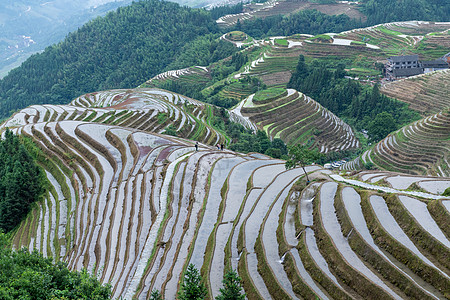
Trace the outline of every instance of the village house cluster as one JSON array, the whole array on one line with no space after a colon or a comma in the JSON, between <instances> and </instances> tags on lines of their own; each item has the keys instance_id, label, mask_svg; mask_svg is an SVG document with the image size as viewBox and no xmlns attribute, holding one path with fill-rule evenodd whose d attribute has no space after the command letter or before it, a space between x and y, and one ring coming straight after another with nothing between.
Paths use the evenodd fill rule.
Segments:
<instances>
[{"instance_id":1,"label":"village house cluster","mask_svg":"<svg viewBox=\"0 0 450 300\"><path fill-rule=\"evenodd\" d=\"M394 80L408 77L421 74L427 73L438 70L448 69L450 60L450 52L441 58L435 60L429 61L420 61L418 55L413 55L395 56L389 57L387 62L385 65L386 76L387 80Z\"/></svg>"}]
</instances>

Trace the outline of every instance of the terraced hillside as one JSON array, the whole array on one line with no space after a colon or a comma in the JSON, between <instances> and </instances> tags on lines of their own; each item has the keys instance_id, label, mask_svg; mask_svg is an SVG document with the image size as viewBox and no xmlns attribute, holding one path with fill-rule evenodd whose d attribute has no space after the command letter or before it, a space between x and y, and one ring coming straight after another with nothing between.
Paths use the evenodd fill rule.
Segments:
<instances>
[{"instance_id":1,"label":"terraced hillside","mask_svg":"<svg viewBox=\"0 0 450 300\"><path fill-rule=\"evenodd\" d=\"M207 84L210 79L209 71L206 67L194 66L196 67L191 67L183 69L177 70L168 71L157 75L145 83L150 86L159 86L163 82L169 80L175 81L179 80L183 82L191 82L196 84L203 83Z\"/></svg>"},{"instance_id":2,"label":"terraced hillside","mask_svg":"<svg viewBox=\"0 0 450 300\"><path fill-rule=\"evenodd\" d=\"M381 141L372 148L356 159L343 165L341 169L347 170L360 169L363 164L370 162L379 168L385 170L413 174L440 176L450 177L450 165L449 161L450 145L450 113L448 109L444 111L420 120L393 133Z\"/></svg>"},{"instance_id":3,"label":"terraced hillside","mask_svg":"<svg viewBox=\"0 0 450 300\"><path fill-rule=\"evenodd\" d=\"M367 18L358 9L356 5L345 3L324 4L312 3L307 1L285 0L271 0L261 3L249 3L244 5L244 12L237 14L232 14L221 17L216 21L219 26L224 27L229 27L236 24L238 20L243 21L255 18L264 18L269 16L282 15L286 15L303 10L316 10L329 15L335 15L344 14L352 18L365 20Z\"/></svg>"},{"instance_id":4,"label":"terraced hillside","mask_svg":"<svg viewBox=\"0 0 450 300\"><path fill-rule=\"evenodd\" d=\"M346 150L359 147L359 143L352 130L349 125L345 123L318 103L309 97L292 89L284 90L280 89L282 92L274 97L260 100L256 100L255 94L242 101L238 107L232 111L237 114L241 114L255 124L260 129L264 130L271 138L280 138L288 144L293 144L313 142L311 146L319 148L322 153L326 153L330 151L335 151ZM265 91L260 91L257 95L262 95Z\"/></svg>"},{"instance_id":5,"label":"terraced hillside","mask_svg":"<svg viewBox=\"0 0 450 300\"><path fill-rule=\"evenodd\" d=\"M133 89L131 90L115 90L91 93L78 97L68 105L34 105L24 109L17 113L0 127L12 127L31 123L60 121L67 120L85 121L115 125L124 126L152 132L161 133L170 128L179 136L196 140L212 145L228 141L227 137L210 125L213 107L200 102L177 94L157 89Z\"/></svg>"},{"instance_id":6,"label":"terraced hillside","mask_svg":"<svg viewBox=\"0 0 450 300\"><path fill-rule=\"evenodd\" d=\"M418 111L424 115L433 114L450 107L450 98L449 94L450 86L450 70L442 70L412 77L384 84L380 90L383 94L409 104L410 108Z\"/></svg>"},{"instance_id":7,"label":"terraced hillside","mask_svg":"<svg viewBox=\"0 0 450 300\"><path fill-rule=\"evenodd\" d=\"M248 96L237 84L225 84L240 81L248 76L258 78L268 86L285 86L288 82L301 54L308 60L312 59L342 61L350 71L355 70L357 78L362 69L364 74L382 74L374 67L376 62L382 62L392 55L418 54L421 60L430 60L438 58L448 53L447 45L450 41L450 35L448 35L449 23L411 21L389 23L338 33L329 33L325 35L314 36L302 34L298 34L288 37L273 37L263 40L248 39L248 42L232 42L238 46L249 46L241 50L241 53L249 56L249 62L242 66L240 70L232 73L223 81L225 92L220 91L220 96L236 98ZM205 84L205 90L216 87L216 82L211 78L210 74L218 64L214 64L206 67L195 67L167 72L159 75L147 82L147 86L160 87L167 81L178 82L184 86L190 82ZM328 36L327 42L323 42L321 37Z\"/></svg>"},{"instance_id":8,"label":"terraced hillside","mask_svg":"<svg viewBox=\"0 0 450 300\"><path fill-rule=\"evenodd\" d=\"M312 183L305 184L303 169L285 170L283 161L271 159L259 154L242 154L229 151L216 151L202 144L196 152L191 141L118 126L71 120L29 123L15 128L14 132L30 137L41 151L36 152L40 164L45 168L50 187L46 200L37 205L14 233L12 241L15 247L28 246L67 262L70 268L77 269L84 267L97 274L101 281L112 283L114 297L148 299L153 289L161 290L166 299L174 299L184 270L190 262L200 269L208 287L210 297L218 294L224 271L230 267L237 269L249 299L343 298L348 299L398 299L403 298L442 299L449 296L449 236L450 200L445 200L428 187L423 188L429 192L412 192L390 189L390 194L370 191L388 189L360 181L346 179L316 166L307 167ZM360 190L348 185L346 181L353 185L361 185ZM433 178L428 183L442 183Z\"/></svg>"}]
</instances>

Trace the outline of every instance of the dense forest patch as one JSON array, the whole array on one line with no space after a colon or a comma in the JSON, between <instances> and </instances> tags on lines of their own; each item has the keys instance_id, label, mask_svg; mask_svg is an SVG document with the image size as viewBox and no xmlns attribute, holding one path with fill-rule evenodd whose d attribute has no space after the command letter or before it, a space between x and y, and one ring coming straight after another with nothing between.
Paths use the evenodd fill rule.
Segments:
<instances>
[{"instance_id":1,"label":"dense forest patch","mask_svg":"<svg viewBox=\"0 0 450 300\"><path fill-rule=\"evenodd\" d=\"M359 130L367 129L372 141L379 141L389 133L411 122L420 118L419 114L409 109L407 104L401 102L387 97L380 93L378 85L371 86L362 84L354 80L345 78L347 74L343 65L339 65L336 69L332 69L323 63L317 62L306 63L304 58L301 54L296 70L288 83L288 87L296 89L311 97Z\"/></svg>"},{"instance_id":2,"label":"dense forest patch","mask_svg":"<svg viewBox=\"0 0 450 300\"><path fill-rule=\"evenodd\" d=\"M27 215L31 208L31 204L39 199L44 191L44 179L41 171L25 148L20 142L18 137L14 135L11 131L6 130L4 140L0 140L0 229L7 232L13 229Z\"/></svg>"},{"instance_id":3,"label":"dense forest patch","mask_svg":"<svg viewBox=\"0 0 450 300\"><path fill-rule=\"evenodd\" d=\"M208 12L204 10L181 7L175 3L153 0L133 2L130 6L120 8L103 18L98 18L88 23L75 32L70 34L63 42L48 48L42 53L33 56L16 69L11 71L0 83L0 118L4 118L17 109L33 104L50 103L54 104L65 103L84 93L113 88L126 88L135 87L162 71L177 58L188 42L195 40L200 36L218 32L218 28Z\"/></svg>"},{"instance_id":4,"label":"dense forest patch","mask_svg":"<svg viewBox=\"0 0 450 300\"><path fill-rule=\"evenodd\" d=\"M110 299L111 293L111 289L109 285L103 286L95 277L91 275L85 270L78 272L68 270L65 263L61 262L54 263L52 258L45 258L36 250L30 253L26 248L16 251L12 250L7 247L7 239L5 234L0 233L0 261L1 265L0 280L0 298L5 300L20 299L88 299L97 300Z\"/></svg>"}]
</instances>

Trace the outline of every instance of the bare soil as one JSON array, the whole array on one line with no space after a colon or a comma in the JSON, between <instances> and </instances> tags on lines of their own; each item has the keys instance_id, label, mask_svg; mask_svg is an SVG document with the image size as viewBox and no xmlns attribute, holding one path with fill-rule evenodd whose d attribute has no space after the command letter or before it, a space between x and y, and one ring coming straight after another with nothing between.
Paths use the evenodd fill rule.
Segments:
<instances>
[{"instance_id":1,"label":"bare soil","mask_svg":"<svg viewBox=\"0 0 450 300\"><path fill-rule=\"evenodd\" d=\"M264 75L261 76L261 81L268 86L271 86L288 83L292 75L291 72L287 71L283 71L281 72L280 72Z\"/></svg>"}]
</instances>

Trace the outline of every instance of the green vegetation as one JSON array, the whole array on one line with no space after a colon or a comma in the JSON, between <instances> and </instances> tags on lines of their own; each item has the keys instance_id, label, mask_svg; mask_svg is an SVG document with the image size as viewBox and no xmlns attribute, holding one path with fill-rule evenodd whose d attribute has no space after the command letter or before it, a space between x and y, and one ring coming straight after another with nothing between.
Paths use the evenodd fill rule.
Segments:
<instances>
[{"instance_id":1,"label":"green vegetation","mask_svg":"<svg viewBox=\"0 0 450 300\"><path fill-rule=\"evenodd\" d=\"M391 114L385 111L382 112L378 114L377 114L374 120L370 121L368 125L368 129L370 133L370 139L373 141L378 141L382 139L388 135L389 133L394 131L397 129L395 120Z\"/></svg>"},{"instance_id":2,"label":"green vegetation","mask_svg":"<svg viewBox=\"0 0 450 300\"><path fill-rule=\"evenodd\" d=\"M255 102L263 101L267 99L273 99L278 97L284 94L287 91L283 88L269 88L261 91L259 91L254 95L253 100Z\"/></svg>"},{"instance_id":3,"label":"green vegetation","mask_svg":"<svg viewBox=\"0 0 450 300\"><path fill-rule=\"evenodd\" d=\"M234 141L229 148L234 151L246 153L251 152L257 152L265 154L274 158L285 158L287 153L287 149L285 144L282 140L277 138L272 141L268 138L265 132L260 130L257 131L256 135L250 131L245 129L242 125L234 123L230 123L229 129L230 135Z\"/></svg>"},{"instance_id":4,"label":"green vegetation","mask_svg":"<svg viewBox=\"0 0 450 300\"><path fill-rule=\"evenodd\" d=\"M241 13L243 9L243 4L242 2L235 5L230 6L224 5L225 6L214 7L214 8L210 10L211 17L215 20L219 18L228 14L234 14Z\"/></svg>"},{"instance_id":5,"label":"green vegetation","mask_svg":"<svg viewBox=\"0 0 450 300\"><path fill-rule=\"evenodd\" d=\"M176 57L174 62L170 63L166 68L166 70L170 70L179 69L187 67L199 65L200 66L207 66L222 59L230 56L237 52L238 48L231 43L219 39L220 35L211 33L199 37L183 46L181 51Z\"/></svg>"},{"instance_id":6,"label":"green vegetation","mask_svg":"<svg viewBox=\"0 0 450 300\"><path fill-rule=\"evenodd\" d=\"M240 30L255 38L259 39L268 36L290 36L299 33L318 34L328 32L340 32L354 28L361 27L362 23L359 21L352 19L345 15L331 16L322 13L316 10L303 10L296 13L284 17L280 15L267 17L263 19L256 19L248 20L242 23L238 23L235 27L236 30Z\"/></svg>"},{"instance_id":7,"label":"green vegetation","mask_svg":"<svg viewBox=\"0 0 450 300\"><path fill-rule=\"evenodd\" d=\"M265 154L274 158L286 158L287 152L287 147L281 139L277 138L270 140L264 131L258 130L255 135L251 130L246 129L243 125L236 123L230 121L229 116L226 110L222 108L214 108L213 115L210 122L213 127L220 131L224 131L226 135L230 137L231 141L230 145L228 146L231 150L245 153L252 152L257 152Z\"/></svg>"},{"instance_id":8,"label":"green vegetation","mask_svg":"<svg viewBox=\"0 0 450 300\"><path fill-rule=\"evenodd\" d=\"M371 25L395 21L421 20L438 21L448 21L448 18L450 10L450 2L437 0L394 0L396 1L388 0L365 0L362 9L367 18L367 24Z\"/></svg>"},{"instance_id":9,"label":"green vegetation","mask_svg":"<svg viewBox=\"0 0 450 300\"><path fill-rule=\"evenodd\" d=\"M236 271L235 271L231 269L224 275L223 284L223 288L220 289L220 293L216 298L216 300L244 300L246 296L245 294L242 294L242 288L240 284L242 280L238 275Z\"/></svg>"},{"instance_id":10,"label":"green vegetation","mask_svg":"<svg viewBox=\"0 0 450 300\"><path fill-rule=\"evenodd\" d=\"M353 41L349 44L357 46L365 46L366 44L366 43L358 41Z\"/></svg>"},{"instance_id":11,"label":"green vegetation","mask_svg":"<svg viewBox=\"0 0 450 300\"><path fill-rule=\"evenodd\" d=\"M163 299L160 292L157 290L153 290L150 295L150 300L163 300Z\"/></svg>"},{"instance_id":12,"label":"green vegetation","mask_svg":"<svg viewBox=\"0 0 450 300\"><path fill-rule=\"evenodd\" d=\"M232 81L224 80L229 75L237 71L245 64L249 61L247 54L243 53L230 51L224 53L229 55L233 54L229 60L222 60L210 66L210 76L189 75L182 77L178 80L165 80L160 83L156 82L151 84L145 84L141 87L157 87L175 92L208 103L227 108L234 106L241 99L236 95L224 95L224 93L218 94L223 90L228 89L243 90L247 90L250 84L251 89L244 95L246 96L254 92L260 82L257 78L244 78ZM202 57L202 51L193 51L191 56L197 59ZM236 51L236 48L230 43L222 41L218 43L224 43ZM171 67L177 67L176 62L183 61L180 57ZM215 58L211 60L211 56L205 55L212 62ZM227 47L217 47L223 50ZM203 64L196 62L191 64ZM204 62L204 65L208 65L208 62ZM210 87L205 89L205 85ZM212 49L209 46L205 48Z\"/></svg>"},{"instance_id":13,"label":"green vegetation","mask_svg":"<svg viewBox=\"0 0 450 300\"><path fill-rule=\"evenodd\" d=\"M445 196L450 196L450 187L446 189L442 195Z\"/></svg>"},{"instance_id":14,"label":"green vegetation","mask_svg":"<svg viewBox=\"0 0 450 300\"><path fill-rule=\"evenodd\" d=\"M183 281L181 285L180 290L178 294L178 300L197 300L204 299L207 294L207 290L203 283L199 272L192 263L190 264L185 272Z\"/></svg>"},{"instance_id":15,"label":"green vegetation","mask_svg":"<svg viewBox=\"0 0 450 300\"><path fill-rule=\"evenodd\" d=\"M45 258L36 250L31 253L26 248L16 251L12 250L6 246L8 242L5 234L0 233L0 298L5 300L22 299L88 299L97 300L110 299L111 295L111 289L109 285L104 286L97 280L95 276L90 275L86 270L79 272L72 272L68 270L65 264L61 262L54 263L51 258Z\"/></svg>"},{"instance_id":16,"label":"green vegetation","mask_svg":"<svg viewBox=\"0 0 450 300\"><path fill-rule=\"evenodd\" d=\"M243 41L247 39L247 35L244 32L240 31L231 31L233 32L229 32L226 36L227 39L234 41Z\"/></svg>"},{"instance_id":17,"label":"green vegetation","mask_svg":"<svg viewBox=\"0 0 450 300\"><path fill-rule=\"evenodd\" d=\"M317 35L313 37L307 39L309 40L317 42L329 42L329 44L333 40L331 36L324 34L319 34L321 35Z\"/></svg>"},{"instance_id":18,"label":"green vegetation","mask_svg":"<svg viewBox=\"0 0 450 300\"><path fill-rule=\"evenodd\" d=\"M316 149L309 149L306 145L302 145L298 144L289 148L289 159L285 162L286 169L290 169L299 166L301 166L306 176L308 182L310 181L307 173L305 169L305 166L314 162L318 161L323 155Z\"/></svg>"},{"instance_id":19,"label":"green vegetation","mask_svg":"<svg viewBox=\"0 0 450 300\"><path fill-rule=\"evenodd\" d=\"M25 148L20 142L19 138L10 131L6 130L4 140L0 140L0 228L7 232L11 230L20 223L30 210L32 203L38 200L45 191L44 186L45 178L42 172Z\"/></svg>"},{"instance_id":20,"label":"green vegetation","mask_svg":"<svg viewBox=\"0 0 450 300\"><path fill-rule=\"evenodd\" d=\"M285 39L275 39L275 44L277 44L279 46L287 47L289 44L287 40Z\"/></svg>"},{"instance_id":21,"label":"green vegetation","mask_svg":"<svg viewBox=\"0 0 450 300\"><path fill-rule=\"evenodd\" d=\"M377 141L384 137L386 134L420 118L419 114L409 109L407 105L399 101L392 99L380 94L378 85L371 86L362 84L356 81L344 78L346 72L343 65L338 65L336 69L332 69L322 62L313 61L307 65L304 58L301 54L299 60L296 70L288 83L288 87L296 89L306 94L314 99L358 130L364 129L368 129L372 141ZM379 128L383 122L390 125L385 128ZM385 120L380 120L383 118L388 118ZM385 130L392 130L388 132Z\"/></svg>"}]
</instances>

